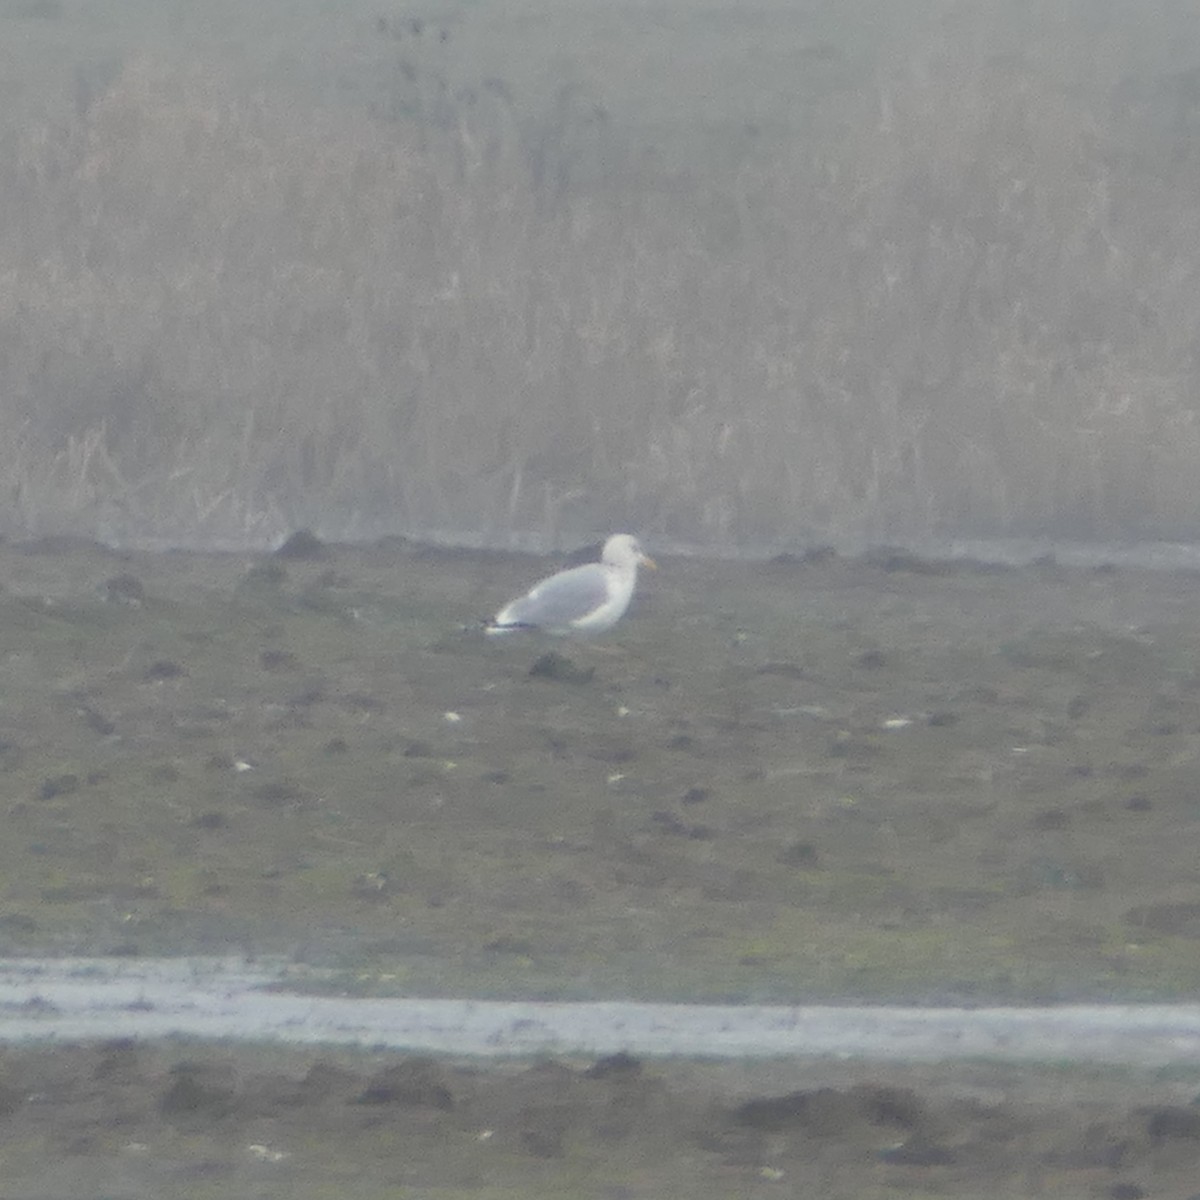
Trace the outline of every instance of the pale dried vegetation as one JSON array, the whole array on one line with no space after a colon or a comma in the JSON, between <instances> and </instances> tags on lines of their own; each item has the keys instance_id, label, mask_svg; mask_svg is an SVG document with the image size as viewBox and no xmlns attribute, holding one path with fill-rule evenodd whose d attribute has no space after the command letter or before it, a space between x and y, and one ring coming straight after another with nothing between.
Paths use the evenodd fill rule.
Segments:
<instances>
[{"instance_id":1,"label":"pale dried vegetation","mask_svg":"<svg viewBox=\"0 0 1200 1200\"><path fill-rule=\"evenodd\" d=\"M394 532L503 543L549 543L617 527L714 547L915 540L934 535L1188 536L1200 453L1196 332L1200 324L1200 164L1175 137L1148 139L1154 95L1115 113L1119 76L1085 91L1016 61L950 47L814 105L800 128L659 176L586 94L565 86L531 130L498 80L389 113L296 103L245 88L210 65L136 56L73 120L8 128L0 156L0 385L0 530L24 534L71 530L116 539L261 545L302 524L347 538Z\"/></svg>"}]
</instances>

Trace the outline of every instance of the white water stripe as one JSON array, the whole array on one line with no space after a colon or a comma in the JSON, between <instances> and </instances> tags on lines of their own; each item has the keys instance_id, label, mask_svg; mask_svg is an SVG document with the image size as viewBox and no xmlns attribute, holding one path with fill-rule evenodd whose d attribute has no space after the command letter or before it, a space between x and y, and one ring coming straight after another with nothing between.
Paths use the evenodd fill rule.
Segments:
<instances>
[{"instance_id":1,"label":"white water stripe","mask_svg":"<svg viewBox=\"0 0 1200 1200\"><path fill-rule=\"evenodd\" d=\"M282 962L208 959L48 959L0 960L0 1042L66 1041L181 1036L229 1040L272 1040L300 1044L345 1044L470 1055L605 1054L623 1050L642 1055L713 1057L827 1056L915 1061L973 1058L1037 1061L1060 1060L1148 1065L1200 1062L1200 1004L949 1008L831 1005L797 1006L652 1004L611 1001L586 1003L317 997L263 989L286 982L288 970Z\"/></svg>"}]
</instances>

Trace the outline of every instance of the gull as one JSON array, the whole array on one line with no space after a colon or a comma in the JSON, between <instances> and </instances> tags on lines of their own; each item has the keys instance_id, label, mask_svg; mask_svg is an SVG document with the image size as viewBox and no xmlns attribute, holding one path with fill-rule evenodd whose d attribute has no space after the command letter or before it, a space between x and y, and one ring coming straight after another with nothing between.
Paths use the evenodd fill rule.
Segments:
<instances>
[{"instance_id":1,"label":"gull","mask_svg":"<svg viewBox=\"0 0 1200 1200\"><path fill-rule=\"evenodd\" d=\"M517 630L537 630L556 635L583 635L603 632L611 628L627 610L635 587L639 564L654 569L657 565L643 550L636 538L627 534L617 534L608 538L604 545L600 561L568 569L541 580L526 593L503 607L485 627L489 634L502 634Z\"/></svg>"}]
</instances>

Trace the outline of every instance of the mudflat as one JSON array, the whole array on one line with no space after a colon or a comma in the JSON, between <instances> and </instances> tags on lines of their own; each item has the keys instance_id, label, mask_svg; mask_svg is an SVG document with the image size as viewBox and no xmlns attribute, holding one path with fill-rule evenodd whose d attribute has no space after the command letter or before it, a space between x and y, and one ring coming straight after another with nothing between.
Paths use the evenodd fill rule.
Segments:
<instances>
[{"instance_id":1,"label":"mudflat","mask_svg":"<svg viewBox=\"0 0 1200 1200\"><path fill-rule=\"evenodd\" d=\"M851 561L825 554L748 564L659 557L623 623L594 643L485 638L474 624L557 564L520 556L438 550L398 541L350 549L300 539L276 556L117 552L76 540L0 546L1 774L5 796L0 953L35 954L283 953L321 970L326 986L356 993L698 1000L962 1002L1193 998L1200 978L1196 850L1200 635L1194 575L922 562L896 552ZM253 1182L255 1195L394 1194L397 1186L451 1195L748 1195L797 1187L809 1194L1132 1195L1193 1195L1200 1130L1187 1075L781 1064L774 1068L643 1062L490 1065L243 1048L120 1045L5 1051L5 1181L14 1195L148 1194L168 1180L198 1196ZM57 1182L78 1155L79 1181L117 1172L89 1193Z\"/></svg>"},{"instance_id":2,"label":"mudflat","mask_svg":"<svg viewBox=\"0 0 1200 1200\"><path fill-rule=\"evenodd\" d=\"M92 1046L6 1049L0 1055L0 1162L5 1197L289 1197L586 1197L591 1198L837 1196L1060 1197L1188 1197L1196 1195L1200 1110L1191 1102L1200 1080L1065 1068L1020 1068L971 1063L950 1068L797 1062L744 1064L659 1062L618 1055L589 1062L475 1063L367 1053L118 1041Z\"/></svg>"}]
</instances>

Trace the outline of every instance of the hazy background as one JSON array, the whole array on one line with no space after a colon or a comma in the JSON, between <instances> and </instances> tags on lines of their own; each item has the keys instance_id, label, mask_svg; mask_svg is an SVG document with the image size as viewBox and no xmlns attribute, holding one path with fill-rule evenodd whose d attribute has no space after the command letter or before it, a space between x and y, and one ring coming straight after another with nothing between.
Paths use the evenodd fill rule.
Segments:
<instances>
[{"instance_id":1,"label":"hazy background","mask_svg":"<svg viewBox=\"0 0 1200 1200\"><path fill-rule=\"evenodd\" d=\"M257 547L301 525L341 539L397 533L547 547L618 528L717 551L971 538L1197 540L1200 384L1200 6L1193 0L796 0L792 2L533 0L395 7L358 0L0 0L0 534L81 533L113 541Z\"/></svg>"}]
</instances>

